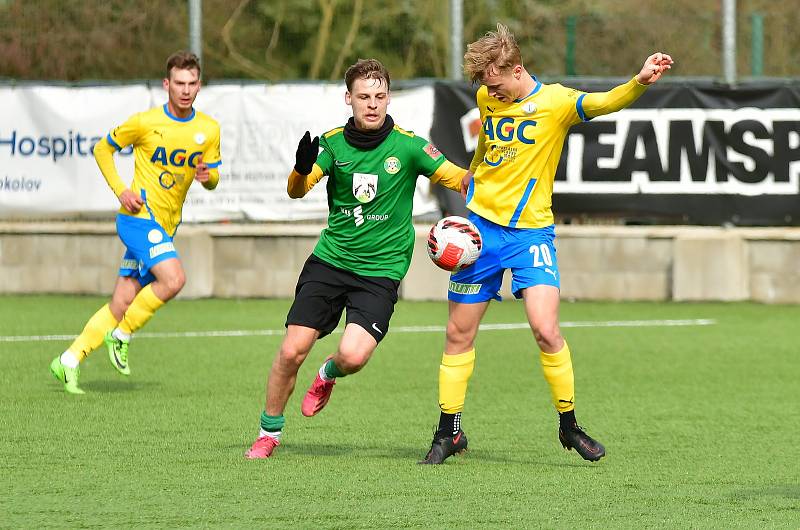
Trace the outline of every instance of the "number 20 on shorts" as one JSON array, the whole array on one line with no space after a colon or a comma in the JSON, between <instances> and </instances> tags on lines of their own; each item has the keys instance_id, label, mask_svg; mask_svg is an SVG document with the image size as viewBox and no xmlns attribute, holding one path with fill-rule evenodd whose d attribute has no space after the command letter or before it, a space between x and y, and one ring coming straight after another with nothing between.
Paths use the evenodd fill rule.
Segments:
<instances>
[{"instance_id":1,"label":"number 20 on shorts","mask_svg":"<svg viewBox=\"0 0 800 530\"><path fill-rule=\"evenodd\" d=\"M538 245L531 245L529 251L533 257L533 267L552 266L553 264L552 256L550 250L547 244L542 243Z\"/></svg>"}]
</instances>

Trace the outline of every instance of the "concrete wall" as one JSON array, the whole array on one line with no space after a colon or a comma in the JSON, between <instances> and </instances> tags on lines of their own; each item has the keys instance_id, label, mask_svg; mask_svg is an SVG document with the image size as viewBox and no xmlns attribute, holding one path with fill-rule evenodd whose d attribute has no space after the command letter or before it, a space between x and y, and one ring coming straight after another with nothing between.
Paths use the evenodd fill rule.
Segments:
<instances>
[{"instance_id":1,"label":"concrete wall","mask_svg":"<svg viewBox=\"0 0 800 530\"><path fill-rule=\"evenodd\" d=\"M800 303L800 228L742 228L558 226L557 255L562 278L562 297L589 300L666 300L687 301L710 300L751 300L769 303ZM291 297L300 268L315 244L321 225L208 225L182 226L175 242L185 266L188 282L180 297ZM96 223L0 223L0 293L70 293L109 294L113 287L123 248L116 235L113 222ZM418 227L413 264L401 287L401 297L408 300L445 299L449 275L430 264L426 252L427 227ZM501 293L510 297L508 277Z\"/></svg>"}]
</instances>

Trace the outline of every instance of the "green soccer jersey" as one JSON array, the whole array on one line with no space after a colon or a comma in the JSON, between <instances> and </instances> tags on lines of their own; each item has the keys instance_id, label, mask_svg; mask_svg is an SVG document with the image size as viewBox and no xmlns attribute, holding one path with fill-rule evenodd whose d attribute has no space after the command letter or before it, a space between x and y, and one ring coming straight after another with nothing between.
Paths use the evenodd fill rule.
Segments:
<instances>
[{"instance_id":1,"label":"green soccer jersey","mask_svg":"<svg viewBox=\"0 0 800 530\"><path fill-rule=\"evenodd\" d=\"M413 197L418 175L429 177L445 162L445 157L426 140L396 126L383 142L374 149L361 149L351 146L345 139L342 127L326 132L320 140L321 150L316 163L328 178L327 187L329 212L328 227L323 230L313 252L317 257L334 266L365 276L378 276L401 280L409 268L415 238L412 222Z\"/></svg>"}]
</instances>

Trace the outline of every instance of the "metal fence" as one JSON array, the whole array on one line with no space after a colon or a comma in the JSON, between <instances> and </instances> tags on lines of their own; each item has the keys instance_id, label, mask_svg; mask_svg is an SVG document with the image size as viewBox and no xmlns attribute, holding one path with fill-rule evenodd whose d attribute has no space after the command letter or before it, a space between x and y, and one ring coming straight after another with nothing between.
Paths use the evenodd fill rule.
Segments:
<instances>
[{"instance_id":1,"label":"metal fence","mask_svg":"<svg viewBox=\"0 0 800 530\"><path fill-rule=\"evenodd\" d=\"M736 7L730 35L735 42L735 70L737 77L800 77L800 64L792 55L800 46L800 12L796 2L762 0L455 0L85 0L0 0L0 78L62 81L151 79L161 77L164 58L175 49L190 47L190 5L199 8L195 36L202 46L206 79L255 79L271 81L340 79L346 66L359 57L378 57L387 64L395 79L450 77L453 51L482 35L501 20L515 32L529 68L544 78L626 76L635 71L649 52L659 49L671 53L677 62L671 77L710 77L725 80L729 77L723 70L723 14L726 4Z\"/></svg>"}]
</instances>

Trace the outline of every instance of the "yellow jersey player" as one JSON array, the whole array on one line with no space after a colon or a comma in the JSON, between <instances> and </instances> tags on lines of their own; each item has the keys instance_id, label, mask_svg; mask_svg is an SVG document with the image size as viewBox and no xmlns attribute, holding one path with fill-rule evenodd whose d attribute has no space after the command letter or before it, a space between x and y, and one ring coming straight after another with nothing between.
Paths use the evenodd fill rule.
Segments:
<instances>
[{"instance_id":1,"label":"yellow jersey player","mask_svg":"<svg viewBox=\"0 0 800 530\"><path fill-rule=\"evenodd\" d=\"M658 52L647 58L641 70L628 82L603 93L585 93L557 84L543 84L525 70L516 40L505 26L498 24L497 29L469 45L465 56L464 71L473 81L482 83L476 97L482 124L478 146L462 187L470 212L469 217L479 228L483 238L482 254L475 264L451 277L448 298L450 302L445 351L439 369L440 422L424 464L440 464L447 458L466 449L467 439L461 428L461 415L475 358L474 342L480 322L491 300L498 299L504 269L512 269L512 287L515 297L523 299L527 318L540 351L540 362L559 417L559 440L566 449L575 449L585 460L596 461L605 455L604 447L578 427L574 411L574 378L569 347L560 333L558 321L560 277L554 244L555 233L551 208L553 184L564 141L571 126L594 117L617 111L631 104L673 64L671 56Z\"/></svg>"},{"instance_id":2,"label":"yellow jersey player","mask_svg":"<svg viewBox=\"0 0 800 530\"><path fill-rule=\"evenodd\" d=\"M132 116L96 144L93 151L100 170L121 204L116 221L118 235L126 248L111 300L90 318L82 332L64 353L51 361L50 370L70 394L83 394L78 385L79 363L105 341L112 366L123 375L129 375L128 347L132 334L144 325L163 304L178 294L185 282L185 274L172 240L181 221L182 207L190 185L195 180L208 190L215 189L219 179L218 168L221 164L219 124L212 118L195 110L193 105L201 84L199 59L193 54L181 51L168 57L163 87L168 92L168 101L163 105ZM135 160L134 177L130 188L123 182L115 167L112 153L133 145Z\"/></svg>"}]
</instances>

